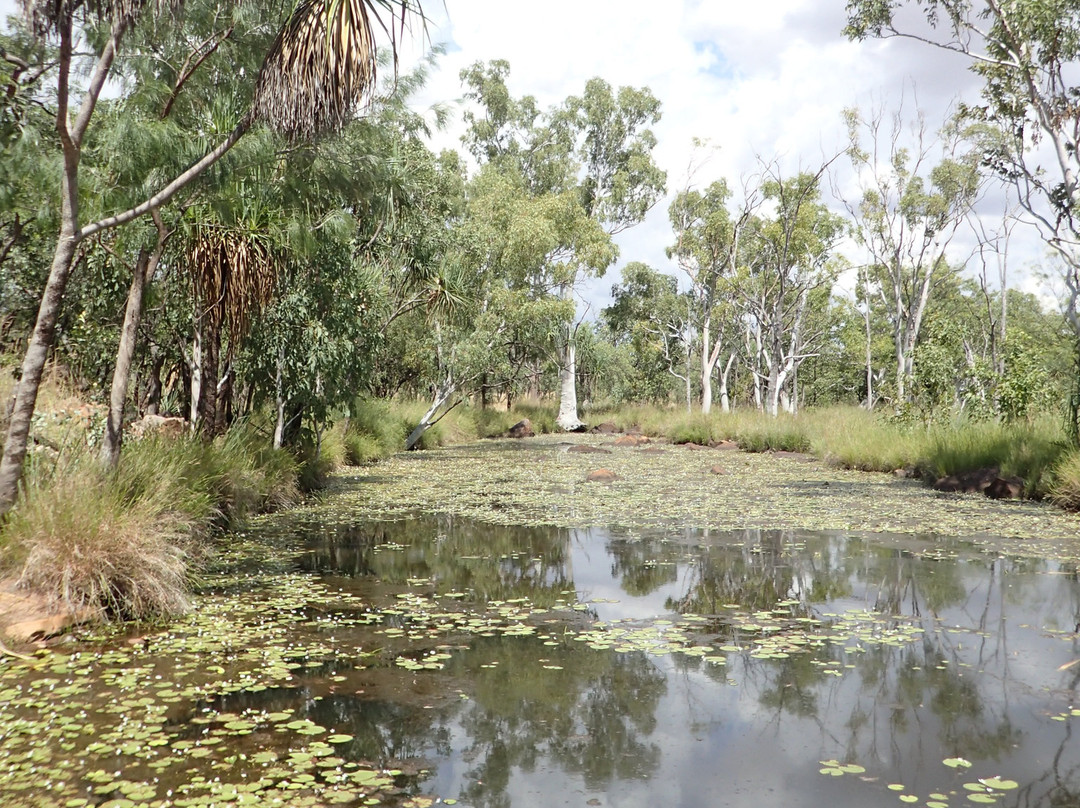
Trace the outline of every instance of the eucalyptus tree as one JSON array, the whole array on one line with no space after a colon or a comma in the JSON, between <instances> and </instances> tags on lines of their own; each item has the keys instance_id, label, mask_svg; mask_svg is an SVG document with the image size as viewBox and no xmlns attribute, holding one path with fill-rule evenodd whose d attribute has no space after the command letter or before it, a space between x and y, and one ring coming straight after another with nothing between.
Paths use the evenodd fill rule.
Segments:
<instances>
[{"instance_id":1,"label":"eucalyptus tree","mask_svg":"<svg viewBox=\"0 0 1080 808\"><path fill-rule=\"evenodd\" d=\"M782 403L793 412L798 403L790 388L800 364L815 353L816 345L823 335L808 328L812 306L827 303L837 268L832 252L843 233L843 220L831 212L821 200L820 181L828 166L827 162L815 172L802 172L788 179L775 164L764 167L762 187L763 211L750 222L741 260L743 276L735 286L752 323L756 357L762 366L751 365L752 370L764 384L764 410L771 415L777 415Z\"/></svg>"},{"instance_id":2,"label":"eucalyptus tree","mask_svg":"<svg viewBox=\"0 0 1080 808\"><path fill-rule=\"evenodd\" d=\"M982 127L983 160L999 178L1014 188L1021 207L1038 228L1046 244L1061 258L1062 275L1067 292L1066 315L1080 344L1080 230L1075 213L1080 196L1080 106L1076 105L1074 77L1080 55L1080 22L1075 3L1064 0L921 0L917 3L848 0L846 34L851 38L882 37L906 38L967 57L972 71L982 80L981 102L961 107L963 118ZM1080 404L1072 408L1073 431L1080 436Z\"/></svg>"},{"instance_id":3,"label":"eucalyptus tree","mask_svg":"<svg viewBox=\"0 0 1080 808\"><path fill-rule=\"evenodd\" d=\"M728 379L738 354L736 339L741 320L734 293L741 250L745 249L743 238L761 201L759 190L748 182L737 208L729 211L731 191L723 179L711 183L703 192L687 186L669 205L669 217L675 237L675 244L667 249L668 256L674 258L689 280L694 304L694 325L700 336L700 356L701 412L709 414L712 404L712 379L722 355L727 353L720 372L720 408L726 412L730 409Z\"/></svg>"},{"instance_id":4,"label":"eucalyptus tree","mask_svg":"<svg viewBox=\"0 0 1080 808\"><path fill-rule=\"evenodd\" d=\"M921 114L908 130L900 109L887 121L881 109L868 119L855 110L844 112L850 135L849 155L857 177L859 198L846 202L857 240L865 249L869 258L860 275L869 318L869 300L876 298L884 310L891 331L895 362L895 405L900 408L907 401L923 319L931 296L942 275L955 271L959 265L946 260L946 253L964 222L970 217L981 187L977 153L967 147L956 126L946 126L936 139L929 136ZM872 385L872 369L867 365L868 386ZM871 325L867 322L868 351Z\"/></svg>"},{"instance_id":5,"label":"eucalyptus tree","mask_svg":"<svg viewBox=\"0 0 1080 808\"><path fill-rule=\"evenodd\" d=\"M602 317L616 345L627 345L631 348L639 395L661 401L667 398L667 387L664 376L671 376L683 387L687 411L691 411L694 377L691 358L696 339L692 296L678 291L676 277L660 272L641 262L631 262L622 268L622 282L612 287L613 304L603 310Z\"/></svg>"},{"instance_id":6,"label":"eucalyptus tree","mask_svg":"<svg viewBox=\"0 0 1080 808\"><path fill-rule=\"evenodd\" d=\"M522 188L536 196L566 194L609 237L639 222L664 191L665 175L654 163L652 151L657 141L648 127L660 120L659 102L647 88L622 87L616 91L599 77L588 81L581 96L572 96L550 110L541 112L534 97L512 98L506 83L510 64L496 60L487 65L478 63L461 72L467 88L466 96L480 107L465 114L469 128L464 138L467 148L478 160L519 176ZM574 287L584 273L601 275L618 254L612 246L603 262L580 261L569 255L567 245L555 245L549 263L554 265L539 276L554 282L550 290L571 303ZM560 386L559 425L566 430L580 428L576 391L574 324L572 316L564 325L559 350Z\"/></svg>"},{"instance_id":7,"label":"eucalyptus tree","mask_svg":"<svg viewBox=\"0 0 1080 808\"><path fill-rule=\"evenodd\" d=\"M301 0L290 10L256 77L251 105L242 115L211 134L207 152L192 165L159 186L155 192L137 204L86 223L80 213L80 164L98 101L118 59L125 57L125 40L136 25L160 23L179 12L180 0L89 2L85 0L24 0L23 7L38 39L57 43L57 61L50 74L55 76L55 124L62 156L60 187L60 230L33 332L22 366L0 469L0 515L8 512L16 500L37 393L78 245L93 235L130 222L164 205L230 150L257 121L262 121L296 141L339 128L354 116L358 104L373 87L377 63L371 20L381 12L418 7L410 0ZM86 87L78 87L78 76L87 75ZM75 47L85 37L87 50Z\"/></svg>"}]
</instances>

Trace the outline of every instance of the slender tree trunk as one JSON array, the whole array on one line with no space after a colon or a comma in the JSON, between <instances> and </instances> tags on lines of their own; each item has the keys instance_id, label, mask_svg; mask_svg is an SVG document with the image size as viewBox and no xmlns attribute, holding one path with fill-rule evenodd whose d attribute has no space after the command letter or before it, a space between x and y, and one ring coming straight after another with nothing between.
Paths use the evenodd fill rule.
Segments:
<instances>
[{"instance_id":1,"label":"slender tree trunk","mask_svg":"<svg viewBox=\"0 0 1080 808\"><path fill-rule=\"evenodd\" d=\"M48 280L43 295L33 333L22 365L20 378L16 388L3 457L0 461L0 518L9 511L17 499L24 458L27 452L30 429L43 370L51 347L63 297L77 245L70 223L65 223L58 241Z\"/></svg>"},{"instance_id":2,"label":"slender tree trunk","mask_svg":"<svg viewBox=\"0 0 1080 808\"><path fill-rule=\"evenodd\" d=\"M282 449L285 427L285 411L286 403L284 398L283 387L284 346L280 346L278 352L276 365L275 386L276 420L273 441L273 449Z\"/></svg>"},{"instance_id":3,"label":"slender tree trunk","mask_svg":"<svg viewBox=\"0 0 1080 808\"><path fill-rule=\"evenodd\" d=\"M729 393L729 377L735 361L735 355L734 350L729 356L727 361L723 369L720 374L719 387L719 392L721 411L727 413L731 411Z\"/></svg>"},{"instance_id":4,"label":"slender tree trunk","mask_svg":"<svg viewBox=\"0 0 1080 808\"><path fill-rule=\"evenodd\" d=\"M204 358L203 343L203 321L197 317L194 324L191 364L190 400L189 407L189 422L192 433L197 432L200 416L200 403L202 395Z\"/></svg>"},{"instance_id":5,"label":"slender tree trunk","mask_svg":"<svg viewBox=\"0 0 1080 808\"><path fill-rule=\"evenodd\" d=\"M216 436L217 416L218 370L219 370L221 330L219 325L211 324L207 332L204 336L201 386L199 401L199 414L202 435L207 440L211 440Z\"/></svg>"},{"instance_id":6,"label":"slender tree trunk","mask_svg":"<svg viewBox=\"0 0 1080 808\"><path fill-rule=\"evenodd\" d=\"M405 446L405 451L411 451L417 444L422 436L432 424L439 409L444 406L456 389L457 385L453 381L448 379L444 385L437 389L431 405L407 439Z\"/></svg>"},{"instance_id":7,"label":"slender tree trunk","mask_svg":"<svg viewBox=\"0 0 1080 808\"><path fill-rule=\"evenodd\" d=\"M148 415L157 415L159 412L162 389L162 381L161 376L164 363L164 356L157 352L156 346L152 354L152 362L146 398L145 411Z\"/></svg>"},{"instance_id":8,"label":"slender tree trunk","mask_svg":"<svg viewBox=\"0 0 1080 808\"><path fill-rule=\"evenodd\" d=\"M157 211L152 212L157 231L157 241L152 252L141 250L132 274L132 281L127 300L110 393L110 405L101 452L101 461L109 467L115 467L119 461L123 438L123 418L127 395L130 373L142 312L145 289L155 273L161 257L168 234Z\"/></svg>"},{"instance_id":9,"label":"slender tree trunk","mask_svg":"<svg viewBox=\"0 0 1080 808\"><path fill-rule=\"evenodd\" d=\"M110 403L100 455L101 463L114 468L119 460L123 437L123 419L131 367L141 318L144 290L151 274L152 255L147 251L141 250L133 271L117 353L110 393ZM153 257L160 254L156 250Z\"/></svg>"}]
</instances>

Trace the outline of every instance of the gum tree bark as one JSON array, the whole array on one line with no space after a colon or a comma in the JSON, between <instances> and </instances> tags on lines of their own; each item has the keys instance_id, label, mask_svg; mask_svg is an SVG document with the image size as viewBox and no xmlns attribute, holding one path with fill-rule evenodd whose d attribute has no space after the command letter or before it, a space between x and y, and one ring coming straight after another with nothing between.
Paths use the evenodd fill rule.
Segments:
<instances>
[{"instance_id":1,"label":"gum tree bark","mask_svg":"<svg viewBox=\"0 0 1080 808\"><path fill-rule=\"evenodd\" d=\"M115 467L119 461L123 438L123 416L127 395L130 373L143 307L144 291L157 269L168 234L158 214L155 210L153 214L159 237L152 253L142 249L133 271L110 392L110 406L100 455L102 462L110 467Z\"/></svg>"}]
</instances>

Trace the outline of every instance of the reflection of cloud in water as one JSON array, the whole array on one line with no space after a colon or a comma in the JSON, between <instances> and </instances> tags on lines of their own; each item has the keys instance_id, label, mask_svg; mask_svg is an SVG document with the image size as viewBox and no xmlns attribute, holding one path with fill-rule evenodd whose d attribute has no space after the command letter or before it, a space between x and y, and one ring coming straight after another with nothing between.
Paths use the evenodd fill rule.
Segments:
<instances>
[{"instance_id":1,"label":"reflection of cloud in water","mask_svg":"<svg viewBox=\"0 0 1080 808\"><path fill-rule=\"evenodd\" d=\"M573 580L579 597L591 601L616 601L612 603L590 603L600 620L628 619L646 619L666 614L665 600L679 596L685 591L687 570L683 569L676 583L665 584L645 595L631 595L624 588L621 581L612 576L613 558L606 545L610 537L608 531L600 528L571 531L570 556Z\"/></svg>"}]
</instances>

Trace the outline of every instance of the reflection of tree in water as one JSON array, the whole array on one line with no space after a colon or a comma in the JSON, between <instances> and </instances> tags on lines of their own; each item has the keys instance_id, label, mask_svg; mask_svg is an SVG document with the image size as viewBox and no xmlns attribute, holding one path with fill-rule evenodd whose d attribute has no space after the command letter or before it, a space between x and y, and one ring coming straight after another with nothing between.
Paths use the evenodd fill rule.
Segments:
<instances>
[{"instance_id":1,"label":"reflection of tree in water","mask_svg":"<svg viewBox=\"0 0 1080 808\"><path fill-rule=\"evenodd\" d=\"M790 531L747 530L742 545L702 548L692 562L690 583L683 597L668 600L666 606L674 611L709 615L722 613L726 604L737 604L746 612L773 609L779 601L797 600L805 605L844 596L850 592L849 568L842 555L828 552L809 552L795 540L800 536Z\"/></svg>"},{"instance_id":2,"label":"reflection of tree in water","mask_svg":"<svg viewBox=\"0 0 1080 808\"><path fill-rule=\"evenodd\" d=\"M684 550L659 541L647 540L613 540L608 543L607 550L612 558L611 572L612 578L619 581L623 591L632 596L643 596L649 594L665 584L676 582L678 575L677 561L681 561Z\"/></svg>"},{"instance_id":3,"label":"reflection of tree in water","mask_svg":"<svg viewBox=\"0 0 1080 808\"><path fill-rule=\"evenodd\" d=\"M459 797L464 801L488 808L505 808L513 800L507 791L514 768L532 772L545 757L568 774L581 774L587 789L601 789L618 779L640 779L654 775L660 763L661 748L647 739L656 726L656 706L667 689L666 679L644 653L621 654L578 647L551 650L548 664L561 666L561 670L544 669L537 661L537 647L495 639L477 649L477 654L501 660L496 670L483 670L477 680L475 699L468 704L460 722L471 740L465 758L476 762L467 775L468 785Z\"/></svg>"},{"instance_id":4,"label":"reflection of tree in water","mask_svg":"<svg viewBox=\"0 0 1080 808\"><path fill-rule=\"evenodd\" d=\"M573 588L568 562L569 531L550 527L525 527L492 525L444 515L425 516L403 521L329 525L305 535L308 548L300 563L307 571L356 577L369 576L399 585L411 578L433 578L439 591L469 591L482 601L527 596L536 604L547 604L560 597L563 590Z\"/></svg>"},{"instance_id":5,"label":"reflection of tree in water","mask_svg":"<svg viewBox=\"0 0 1080 808\"><path fill-rule=\"evenodd\" d=\"M859 576L880 583L875 592L866 591L878 606L900 607L919 620L924 631L917 642L901 644L860 640L861 652L850 652L833 643L811 654L796 654L786 659L754 659L745 654L727 668L780 723L784 715L816 722L826 745L842 745L844 758L861 762L888 760L895 771L917 779L928 763L957 755L976 762L1015 760L1027 731L1014 720L1015 710L1010 703L1009 663L1017 654L1008 643L1006 614L1024 575L1047 568L1044 563L1000 558L950 559L923 564L904 553L877 552L862 556ZM1071 806L1080 804L1080 744L1070 746L1073 725L1066 721L1062 741L1044 773L1015 792L1016 806ZM952 630L931 616L947 609L961 610L972 630ZM822 672L830 661L856 666L841 679ZM1037 602L1041 591L1028 593L1020 602ZM1079 665L1068 691L1080 688ZM879 620L880 628L890 629L900 621ZM1061 604L1069 614L1074 606L1071 602Z\"/></svg>"}]
</instances>

